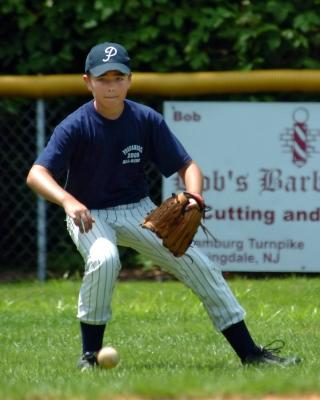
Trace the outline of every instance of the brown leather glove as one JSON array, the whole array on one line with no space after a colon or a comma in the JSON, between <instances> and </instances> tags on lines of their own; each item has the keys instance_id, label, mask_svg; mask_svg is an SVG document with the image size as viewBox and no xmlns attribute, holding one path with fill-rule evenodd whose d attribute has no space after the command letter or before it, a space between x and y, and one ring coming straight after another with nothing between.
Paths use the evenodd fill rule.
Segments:
<instances>
[{"instance_id":1,"label":"brown leather glove","mask_svg":"<svg viewBox=\"0 0 320 400\"><path fill-rule=\"evenodd\" d=\"M187 192L183 192L178 194L172 194L172 196L164 201L161 205L149 213L144 220L141 225L144 228L149 229L162 239L163 245L171 251L176 257L180 257L186 252L192 241L204 216L205 205L203 199L200 195ZM193 198L197 202L194 204L190 205L190 199Z\"/></svg>"}]
</instances>

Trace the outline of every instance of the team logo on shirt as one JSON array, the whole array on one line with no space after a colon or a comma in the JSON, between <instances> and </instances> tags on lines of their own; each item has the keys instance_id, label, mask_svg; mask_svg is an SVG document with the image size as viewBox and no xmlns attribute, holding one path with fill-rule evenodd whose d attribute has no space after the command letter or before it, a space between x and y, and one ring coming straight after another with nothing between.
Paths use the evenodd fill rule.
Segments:
<instances>
[{"instance_id":1,"label":"team logo on shirt","mask_svg":"<svg viewBox=\"0 0 320 400\"><path fill-rule=\"evenodd\" d=\"M127 146L124 150L123 148L122 153L124 157L122 164L127 164L140 163L141 159L141 156L143 151L143 147L139 145L129 145L131 146Z\"/></svg>"}]
</instances>

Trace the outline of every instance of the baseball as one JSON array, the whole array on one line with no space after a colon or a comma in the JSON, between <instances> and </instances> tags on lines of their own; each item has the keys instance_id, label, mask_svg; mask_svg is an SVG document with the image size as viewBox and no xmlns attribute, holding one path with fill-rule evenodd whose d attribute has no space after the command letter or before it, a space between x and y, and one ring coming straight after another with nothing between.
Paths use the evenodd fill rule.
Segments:
<instances>
[{"instance_id":1,"label":"baseball","mask_svg":"<svg viewBox=\"0 0 320 400\"><path fill-rule=\"evenodd\" d=\"M104 347L98 352L97 357L97 361L99 366L106 369L113 368L117 366L120 360L120 358L118 352L113 347L107 346L108 347Z\"/></svg>"}]
</instances>

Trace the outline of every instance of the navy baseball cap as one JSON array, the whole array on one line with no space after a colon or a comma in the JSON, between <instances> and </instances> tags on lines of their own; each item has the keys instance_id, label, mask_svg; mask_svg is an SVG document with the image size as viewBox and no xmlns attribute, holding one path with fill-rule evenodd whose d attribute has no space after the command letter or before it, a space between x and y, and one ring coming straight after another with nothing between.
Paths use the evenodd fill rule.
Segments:
<instances>
[{"instance_id":1,"label":"navy baseball cap","mask_svg":"<svg viewBox=\"0 0 320 400\"><path fill-rule=\"evenodd\" d=\"M86 59L85 66L85 72L95 77L99 77L109 71L114 70L119 71L125 74L131 74L130 65L130 58L128 54L126 49L121 45L116 43L109 42L105 42L97 45L92 48L88 54Z\"/></svg>"}]
</instances>

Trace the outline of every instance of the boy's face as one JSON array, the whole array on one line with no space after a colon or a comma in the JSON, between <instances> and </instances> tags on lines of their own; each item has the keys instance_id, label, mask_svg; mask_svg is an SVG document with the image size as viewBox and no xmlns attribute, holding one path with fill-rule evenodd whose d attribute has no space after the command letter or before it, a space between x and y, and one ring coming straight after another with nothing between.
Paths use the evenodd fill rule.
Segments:
<instances>
[{"instance_id":1,"label":"boy's face","mask_svg":"<svg viewBox=\"0 0 320 400\"><path fill-rule=\"evenodd\" d=\"M83 77L89 90L91 91L96 102L98 106L105 107L114 107L122 105L125 98L130 87L131 83L131 75L127 75L122 73L118 71L110 71L105 74L101 76L96 78L92 76L88 75L84 75Z\"/></svg>"}]
</instances>

